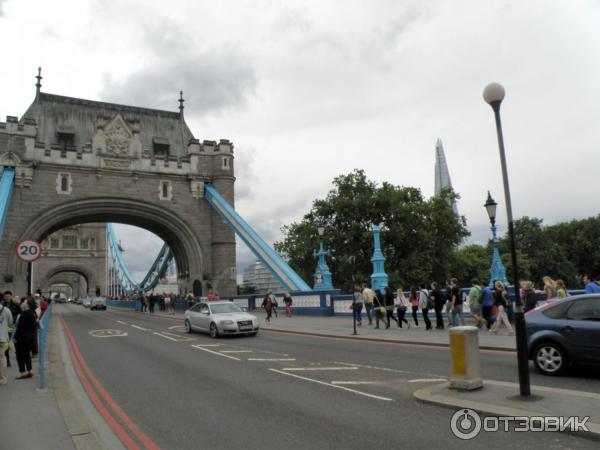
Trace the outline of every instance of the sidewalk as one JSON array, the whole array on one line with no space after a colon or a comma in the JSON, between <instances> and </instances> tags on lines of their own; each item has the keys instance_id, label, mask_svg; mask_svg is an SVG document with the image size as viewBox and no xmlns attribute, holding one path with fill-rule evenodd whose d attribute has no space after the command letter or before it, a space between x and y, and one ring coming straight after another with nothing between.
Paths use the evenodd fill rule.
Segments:
<instances>
[{"instance_id":1,"label":"sidewalk","mask_svg":"<svg viewBox=\"0 0 600 450\"><path fill-rule=\"evenodd\" d=\"M472 391L461 391L449 389L449 383L438 384L416 391L413 395L422 402L443 406L454 409L466 408L492 416L525 417L560 417L565 418L576 417L581 418L590 417L585 425L590 431L581 431L574 433L582 437L586 437L600 440L600 395L595 393L531 385L532 399L523 400L518 397L519 385L515 383L488 380L484 380L483 388ZM540 427L540 420L536 425Z\"/></svg>"},{"instance_id":2,"label":"sidewalk","mask_svg":"<svg viewBox=\"0 0 600 450\"><path fill-rule=\"evenodd\" d=\"M33 359L34 378L23 380L14 380L18 372L15 354L11 351L11 367L7 369L8 384L0 386L0 447L4 449L19 450L102 450L102 445L83 414L79 403L67 381L64 366L60 352L56 317L52 317L48 335L46 365L46 387L42 390L37 389L39 381L39 366L37 358Z\"/></svg>"},{"instance_id":3,"label":"sidewalk","mask_svg":"<svg viewBox=\"0 0 600 450\"><path fill-rule=\"evenodd\" d=\"M368 325L368 320L364 316L362 326L357 326L357 335L353 336L353 321L351 316L318 316L298 315L288 318L283 311L279 311L279 318L273 316L270 323L264 320L265 314L262 308L249 312L259 318L261 329L287 333L304 334L353 339L396 342L420 345L449 346L448 329L425 331L424 323L419 322L420 327L415 327L411 317L410 321L411 325L408 330L405 325L401 330L393 321L390 328L386 330L382 324L380 329L375 329L373 325ZM507 336L505 330L496 335L490 333L483 327L479 334L479 342L481 350L515 351L516 347L515 336ZM176 312L174 316L157 310L154 315L183 319L183 312Z\"/></svg>"},{"instance_id":4,"label":"sidewalk","mask_svg":"<svg viewBox=\"0 0 600 450\"><path fill-rule=\"evenodd\" d=\"M67 430L55 396L52 377L46 376L46 388L42 391L37 390L39 379L39 367L37 358L33 359L33 367L34 377L26 380L15 380L18 370L14 351L11 351L11 367L7 369L8 384L0 386L0 425L1 447L13 450L63 450L75 448L73 441Z\"/></svg>"}]
</instances>

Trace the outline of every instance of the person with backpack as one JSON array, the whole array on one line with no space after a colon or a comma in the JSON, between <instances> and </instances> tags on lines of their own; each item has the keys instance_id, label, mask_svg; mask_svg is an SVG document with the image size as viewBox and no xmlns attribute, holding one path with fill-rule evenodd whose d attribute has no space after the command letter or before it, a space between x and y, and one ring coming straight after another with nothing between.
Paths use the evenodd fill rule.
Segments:
<instances>
[{"instance_id":1,"label":"person with backpack","mask_svg":"<svg viewBox=\"0 0 600 450\"><path fill-rule=\"evenodd\" d=\"M523 301L524 307L524 313L533 310L537 305L537 296L535 290L531 281L521 281L521 290L520 294Z\"/></svg>"},{"instance_id":2,"label":"person with backpack","mask_svg":"<svg viewBox=\"0 0 600 450\"><path fill-rule=\"evenodd\" d=\"M472 316L476 323L477 328L481 328L483 321L481 314L481 300L480 302L481 294L481 289L479 281L476 279L472 279L472 286L469 292L469 303L470 309Z\"/></svg>"},{"instance_id":3,"label":"person with backpack","mask_svg":"<svg viewBox=\"0 0 600 450\"><path fill-rule=\"evenodd\" d=\"M421 285L419 292L419 307L421 310L422 314L426 327L426 331L430 331L432 329L432 325L428 315L429 310L433 305L428 291L425 287L425 285Z\"/></svg>"},{"instance_id":4,"label":"person with backpack","mask_svg":"<svg viewBox=\"0 0 600 450\"><path fill-rule=\"evenodd\" d=\"M362 290L362 294L364 305L369 323L369 325L372 325L372 320L371 311L373 308L375 295L374 291L364 284L363 283Z\"/></svg>"},{"instance_id":5,"label":"person with backpack","mask_svg":"<svg viewBox=\"0 0 600 450\"><path fill-rule=\"evenodd\" d=\"M451 278L451 288L450 292L451 296L451 304L452 326L458 326L458 319L460 319L460 325L465 325L464 315L463 310L463 299L460 290L457 278Z\"/></svg>"},{"instance_id":6,"label":"person with backpack","mask_svg":"<svg viewBox=\"0 0 600 450\"><path fill-rule=\"evenodd\" d=\"M375 295L373 305L374 306L376 323L375 329L379 329L379 320L385 322L385 318L386 314L385 304L383 295L379 289L375 290Z\"/></svg>"},{"instance_id":7,"label":"person with backpack","mask_svg":"<svg viewBox=\"0 0 600 450\"><path fill-rule=\"evenodd\" d=\"M391 320L394 320L399 326L399 321L393 316L394 310L394 297L392 289L388 285L384 290L385 294L384 295L384 303L386 311L386 316L387 320L386 329L390 328Z\"/></svg>"},{"instance_id":8,"label":"person with backpack","mask_svg":"<svg viewBox=\"0 0 600 450\"><path fill-rule=\"evenodd\" d=\"M444 309L445 300L444 296L438 286L438 283L434 281L431 284L431 289L430 294L433 300L434 309L436 318L436 329L444 330L444 323L442 315L443 307Z\"/></svg>"},{"instance_id":9,"label":"person with backpack","mask_svg":"<svg viewBox=\"0 0 600 450\"><path fill-rule=\"evenodd\" d=\"M273 306L273 297L271 293L271 291L269 291L265 296L261 305L265 310L267 314L266 319L267 322L270 322L272 316Z\"/></svg>"}]
</instances>

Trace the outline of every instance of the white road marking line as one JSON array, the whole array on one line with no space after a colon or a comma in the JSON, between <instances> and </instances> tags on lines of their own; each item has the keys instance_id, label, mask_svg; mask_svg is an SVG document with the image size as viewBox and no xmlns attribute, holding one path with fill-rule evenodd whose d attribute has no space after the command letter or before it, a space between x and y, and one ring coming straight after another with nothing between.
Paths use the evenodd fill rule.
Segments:
<instances>
[{"instance_id":1,"label":"white road marking line","mask_svg":"<svg viewBox=\"0 0 600 450\"><path fill-rule=\"evenodd\" d=\"M296 361L296 359L294 358L248 358L248 361L267 361L271 362L278 361Z\"/></svg>"},{"instance_id":2,"label":"white road marking line","mask_svg":"<svg viewBox=\"0 0 600 450\"><path fill-rule=\"evenodd\" d=\"M162 337L173 341L178 342L178 340L169 336L167 336L157 332L153 332L153 334L157 335Z\"/></svg>"},{"instance_id":3,"label":"white road marking line","mask_svg":"<svg viewBox=\"0 0 600 450\"><path fill-rule=\"evenodd\" d=\"M123 321L117 320L118 323L125 325L127 325L127 323Z\"/></svg>"},{"instance_id":4,"label":"white road marking line","mask_svg":"<svg viewBox=\"0 0 600 450\"><path fill-rule=\"evenodd\" d=\"M169 330L178 329L184 330L185 328L185 326L181 325L174 325L176 326L172 326L168 327Z\"/></svg>"},{"instance_id":5,"label":"white road marking line","mask_svg":"<svg viewBox=\"0 0 600 450\"><path fill-rule=\"evenodd\" d=\"M253 350L261 353L265 353L269 354L278 355L283 357L287 357L290 355L288 354L276 352L260 349L253 349ZM247 347L243 347L241 348L245 348Z\"/></svg>"},{"instance_id":6,"label":"white road marking line","mask_svg":"<svg viewBox=\"0 0 600 450\"><path fill-rule=\"evenodd\" d=\"M443 378L442 375L427 373L423 373L410 371L406 371L397 369L387 368L368 365L364 365L352 363L348 363L336 361L331 361L335 364L338 364L346 366L353 366L361 368L371 369L384 371L404 374L423 375L433 377Z\"/></svg>"},{"instance_id":7,"label":"white road marking line","mask_svg":"<svg viewBox=\"0 0 600 450\"><path fill-rule=\"evenodd\" d=\"M331 384L338 385L359 385L376 384L376 382L370 381L331 381Z\"/></svg>"},{"instance_id":8,"label":"white road marking line","mask_svg":"<svg viewBox=\"0 0 600 450\"><path fill-rule=\"evenodd\" d=\"M196 347L218 347L222 344L197 344L193 346Z\"/></svg>"},{"instance_id":9,"label":"white road marking line","mask_svg":"<svg viewBox=\"0 0 600 450\"><path fill-rule=\"evenodd\" d=\"M437 382L441 382L446 381L446 379L438 378L428 378L424 379L412 379L407 381L410 383L418 383Z\"/></svg>"},{"instance_id":10,"label":"white road marking line","mask_svg":"<svg viewBox=\"0 0 600 450\"><path fill-rule=\"evenodd\" d=\"M218 352L196 345L191 345L191 347L193 347L197 349L220 356L228 358L233 360L240 361L240 359L229 355Z\"/></svg>"},{"instance_id":11,"label":"white road marking line","mask_svg":"<svg viewBox=\"0 0 600 450\"><path fill-rule=\"evenodd\" d=\"M144 331L148 331L148 329L147 328L143 328L143 327L132 324L131 323L131 327Z\"/></svg>"},{"instance_id":12,"label":"white road marking line","mask_svg":"<svg viewBox=\"0 0 600 450\"><path fill-rule=\"evenodd\" d=\"M320 371L341 370L356 370L359 368L357 367L291 367L289 368L284 368L281 370L288 371Z\"/></svg>"},{"instance_id":13,"label":"white road marking line","mask_svg":"<svg viewBox=\"0 0 600 450\"><path fill-rule=\"evenodd\" d=\"M327 386L334 388L343 390L367 397L385 401L393 401L393 399L374 395L370 394L360 391L337 385L297 375L271 368L269 370L277 373L304 380Z\"/></svg>"},{"instance_id":14,"label":"white road marking line","mask_svg":"<svg viewBox=\"0 0 600 450\"><path fill-rule=\"evenodd\" d=\"M187 336L182 336L177 334L164 331L163 333L162 331L163 334L173 336L179 338L187 338Z\"/></svg>"},{"instance_id":15,"label":"white road marking line","mask_svg":"<svg viewBox=\"0 0 600 450\"><path fill-rule=\"evenodd\" d=\"M252 350L222 350L221 353L252 353Z\"/></svg>"}]
</instances>

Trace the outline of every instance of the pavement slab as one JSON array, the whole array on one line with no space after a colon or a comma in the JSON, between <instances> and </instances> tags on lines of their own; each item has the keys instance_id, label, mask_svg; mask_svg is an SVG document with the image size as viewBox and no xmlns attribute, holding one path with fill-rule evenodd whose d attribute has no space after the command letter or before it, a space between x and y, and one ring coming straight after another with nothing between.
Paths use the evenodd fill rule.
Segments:
<instances>
[{"instance_id":1,"label":"pavement slab","mask_svg":"<svg viewBox=\"0 0 600 450\"><path fill-rule=\"evenodd\" d=\"M471 409L478 412L495 416L522 417L577 417L581 418L590 417L585 426L590 430L574 432L585 437L600 440L600 395L595 393L541 386L531 385L532 399L525 400L516 395L519 391L519 385L514 383L490 380L484 380L484 388L468 391L450 389L450 383L446 382L422 388L414 392L415 398L424 402L457 409L462 408Z\"/></svg>"}]
</instances>

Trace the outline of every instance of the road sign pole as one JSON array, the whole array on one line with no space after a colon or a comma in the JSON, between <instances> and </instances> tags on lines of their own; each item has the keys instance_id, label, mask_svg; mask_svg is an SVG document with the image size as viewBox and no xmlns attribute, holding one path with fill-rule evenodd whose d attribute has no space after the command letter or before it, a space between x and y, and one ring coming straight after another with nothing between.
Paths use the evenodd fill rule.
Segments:
<instances>
[{"instance_id":1,"label":"road sign pole","mask_svg":"<svg viewBox=\"0 0 600 450\"><path fill-rule=\"evenodd\" d=\"M32 264L30 261L27 265L27 295L30 296L31 296L32 292Z\"/></svg>"}]
</instances>

